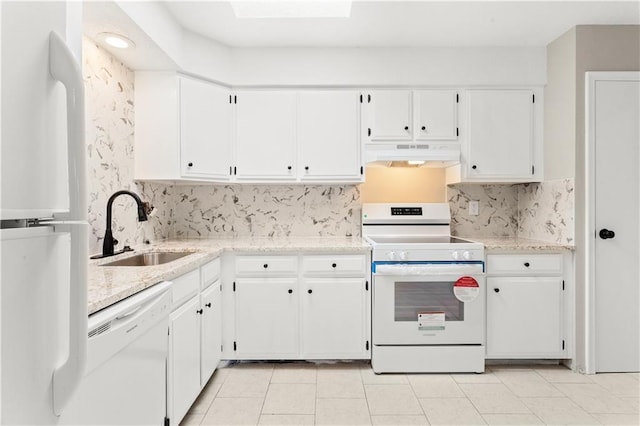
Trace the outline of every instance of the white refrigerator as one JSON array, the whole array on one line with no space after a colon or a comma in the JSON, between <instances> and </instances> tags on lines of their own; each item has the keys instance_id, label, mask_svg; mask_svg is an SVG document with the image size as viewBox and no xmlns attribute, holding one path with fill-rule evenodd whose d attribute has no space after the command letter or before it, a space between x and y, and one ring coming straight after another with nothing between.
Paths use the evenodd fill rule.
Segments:
<instances>
[{"instance_id":1,"label":"white refrigerator","mask_svg":"<svg viewBox=\"0 0 640 426\"><path fill-rule=\"evenodd\" d=\"M87 208L84 130L84 90L81 70L82 2L13 2L1 1L0 5L1 103L0 197L0 424L55 424L81 381L85 370L87 347Z\"/></svg>"}]
</instances>

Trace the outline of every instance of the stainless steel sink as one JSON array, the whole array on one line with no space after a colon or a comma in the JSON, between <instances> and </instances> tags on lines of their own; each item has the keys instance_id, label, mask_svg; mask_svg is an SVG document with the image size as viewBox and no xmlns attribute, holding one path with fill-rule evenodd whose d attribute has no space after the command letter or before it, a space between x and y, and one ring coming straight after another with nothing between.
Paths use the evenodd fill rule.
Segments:
<instances>
[{"instance_id":1,"label":"stainless steel sink","mask_svg":"<svg viewBox=\"0 0 640 426\"><path fill-rule=\"evenodd\" d=\"M149 266L165 264L181 258L194 253L195 252L171 252L158 251L154 252L143 253L101 265L104 266Z\"/></svg>"}]
</instances>

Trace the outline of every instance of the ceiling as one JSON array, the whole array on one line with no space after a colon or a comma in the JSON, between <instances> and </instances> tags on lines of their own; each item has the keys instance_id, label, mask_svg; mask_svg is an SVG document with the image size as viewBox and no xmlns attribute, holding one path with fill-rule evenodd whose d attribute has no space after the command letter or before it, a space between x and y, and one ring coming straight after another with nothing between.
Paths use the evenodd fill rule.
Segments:
<instances>
[{"instance_id":1,"label":"ceiling","mask_svg":"<svg viewBox=\"0 0 640 426\"><path fill-rule=\"evenodd\" d=\"M576 24L640 24L640 1L450 1L353 1L350 18L237 19L229 1L165 1L166 8L185 29L232 47L368 47L477 46L545 46Z\"/></svg>"}]
</instances>

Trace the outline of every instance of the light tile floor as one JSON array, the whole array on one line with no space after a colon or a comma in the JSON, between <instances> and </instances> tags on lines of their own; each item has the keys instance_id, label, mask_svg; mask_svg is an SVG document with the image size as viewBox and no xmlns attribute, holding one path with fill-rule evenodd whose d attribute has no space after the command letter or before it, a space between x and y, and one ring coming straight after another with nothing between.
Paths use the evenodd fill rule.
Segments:
<instances>
[{"instance_id":1,"label":"light tile floor","mask_svg":"<svg viewBox=\"0 0 640 426\"><path fill-rule=\"evenodd\" d=\"M366 362L322 363L291 362L287 363L239 363L217 370L181 424L186 425L472 425L480 424L499 425L569 424L576 425L606 424L611 425L639 425L640 376L636 373L620 374L579 375L561 366L549 365L515 366L488 366L485 374L374 374Z\"/></svg>"}]
</instances>

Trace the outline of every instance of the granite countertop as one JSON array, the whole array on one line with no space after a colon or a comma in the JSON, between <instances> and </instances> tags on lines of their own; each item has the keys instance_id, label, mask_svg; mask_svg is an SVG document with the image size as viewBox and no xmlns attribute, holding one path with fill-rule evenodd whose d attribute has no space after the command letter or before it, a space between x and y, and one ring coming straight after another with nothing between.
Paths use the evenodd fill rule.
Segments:
<instances>
[{"instance_id":1,"label":"granite countertop","mask_svg":"<svg viewBox=\"0 0 640 426\"><path fill-rule=\"evenodd\" d=\"M91 314L162 281L173 279L198 267L216 258L225 252L268 253L272 252L285 253L313 252L318 253L367 253L372 249L363 239L346 237L299 237L277 238L247 238L211 239L191 239L163 241L134 247L134 251L112 257L90 261L88 271L88 313ZM195 253L162 265L139 267L118 267L100 266L117 260L155 250L182 252L191 251Z\"/></svg>"},{"instance_id":2,"label":"granite countertop","mask_svg":"<svg viewBox=\"0 0 640 426\"><path fill-rule=\"evenodd\" d=\"M511 237L485 237L461 236L459 237L461 238L485 244L485 251L500 251L498 250L512 251L571 251L575 250L575 246L571 244L554 243L523 238Z\"/></svg>"}]
</instances>

